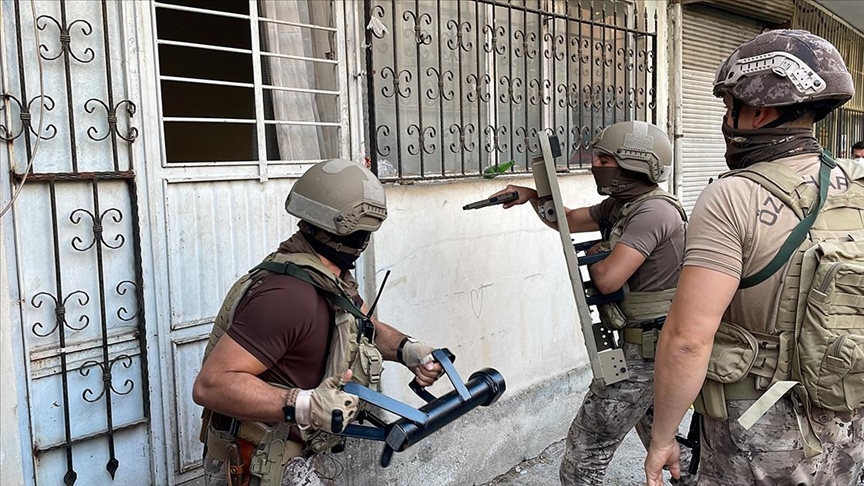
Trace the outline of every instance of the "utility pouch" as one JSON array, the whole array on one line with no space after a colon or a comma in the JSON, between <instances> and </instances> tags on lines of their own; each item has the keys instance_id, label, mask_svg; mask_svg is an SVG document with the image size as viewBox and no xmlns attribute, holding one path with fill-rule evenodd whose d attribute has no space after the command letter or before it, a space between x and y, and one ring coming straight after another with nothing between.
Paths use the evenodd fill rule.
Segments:
<instances>
[{"instance_id":1,"label":"utility pouch","mask_svg":"<svg viewBox=\"0 0 864 486\"><path fill-rule=\"evenodd\" d=\"M285 442L281 440L275 440L268 443L262 443L255 451L250 461L250 473L260 479L259 486L280 486L282 481L283 471L283 466L280 462L284 452Z\"/></svg>"},{"instance_id":2,"label":"utility pouch","mask_svg":"<svg viewBox=\"0 0 864 486\"><path fill-rule=\"evenodd\" d=\"M656 345L658 338L659 331L656 329L648 329L642 331L642 341L641 354L644 359L654 359L655 355Z\"/></svg>"},{"instance_id":3,"label":"utility pouch","mask_svg":"<svg viewBox=\"0 0 864 486\"><path fill-rule=\"evenodd\" d=\"M358 381L368 383L368 387L376 391L380 391L381 387L381 374L383 370L383 358L379 350L365 339L363 339L359 347L358 359L360 366L358 370L356 365L351 368L355 371L355 375L358 371L362 372L363 379Z\"/></svg>"},{"instance_id":4,"label":"utility pouch","mask_svg":"<svg viewBox=\"0 0 864 486\"><path fill-rule=\"evenodd\" d=\"M700 393L694 405L697 411L707 417L717 420L727 420L725 385L738 382L744 379L751 370L758 356L758 344L754 336L744 328L730 322L722 321L716 333L707 371L706 380Z\"/></svg>"},{"instance_id":5,"label":"utility pouch","mask_svg":"<svg viewBox=\"0 0 864 486\"><path fill-rule=\"evenodd\" d=\"M620 307L616 302L608 302L597 306L601 323L608 329L617 330L623 329L627 323L627 319Z\"/></svg>"}]
</instances>

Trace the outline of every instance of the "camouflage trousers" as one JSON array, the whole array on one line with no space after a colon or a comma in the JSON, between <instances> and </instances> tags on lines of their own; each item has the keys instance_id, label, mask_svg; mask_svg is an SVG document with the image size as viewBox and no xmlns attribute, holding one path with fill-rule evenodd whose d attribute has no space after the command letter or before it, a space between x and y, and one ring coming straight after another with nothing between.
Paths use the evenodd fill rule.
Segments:
<instances>
[{"instance_id":1,"label":"camouflage trousers","mask_svg":"<svg viewBox=\"0 0 864 486\"><path fill-rule=\"evenodd\" d=\"M315 468L312 463L312 459L305 459L301 457L297 457L292 459L285 465L283 478L281 486L324 486L324 484L315 472ZM204 478L206 486L227 486L228 482L226 474L226 468L224 462L216 460L211 455L206 455L204 459Z\"/></svg>"},{"instance_id":2,"label":"camouflage trousers","mask_svg":"<svg viewBox=\"0 0 864 486\"><path fill-rule=\"evenodd\" d=\"M742 429L737 420L752 404L754 400L732 400L727 402L728 421L704 419L702 431L702 457L699 470L699 485L715 486L734 484L792 486L804 485L849 486L864 485L862 474L864 463L864 408L850 413L834 412L822 409L814 409L811 414L814 431L823 443L823 453L810 459L805 458L801 439L791 401L785 397L776 404L748 430Z\"/></svg>"},{"instance_id":3,"label":"camouflage trousers","mask_svg":"<svg viewBox=\"0 0 864 486\"><path fill-rule=\"evenodd\" d=\"M601 390L592 384L575 418L572 422L566 440L566 447L559 473L561 484L567 486L602 485L606 469L617 449L629 431L634 428L646 448L650 445L653 417L654 383L654 360L644 360L639 353L639 347L625 342L624 351L630 376L628 380L610 385ZM685 472L690 462L691 453L689 449L682 446L681 451L682 482L677 484L693 485L696 479Z\"/></svg>"}]
</instances>

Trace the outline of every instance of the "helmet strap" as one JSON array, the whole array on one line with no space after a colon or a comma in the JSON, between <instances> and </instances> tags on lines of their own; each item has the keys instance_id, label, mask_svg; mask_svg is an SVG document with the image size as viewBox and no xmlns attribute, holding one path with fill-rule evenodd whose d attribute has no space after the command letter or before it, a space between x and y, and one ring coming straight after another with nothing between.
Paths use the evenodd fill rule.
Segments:
<instances>
[{"instance_id":1,"label":"helmet strap","mask_svg":"<svg viewBox=\"0 0 864 486\"><path fill-rule=\"evenodd\" d=\"M738 128L741 103L737 98L732 97L732 109L731 113L733 121L733 128L737 130Z\"/></svg>"},{"instance_id":2,"label":"helmet strap","mask_svg":"<svg viewBox=\"0 0 864 486\"><path fill-rule=\"evenodd\" d=\"M766 124L759 128L775 128L798 119L804 115L807 110L801 108L792 109L786 110L782 113L780 117Z\"/></svg>"}]
</instances>

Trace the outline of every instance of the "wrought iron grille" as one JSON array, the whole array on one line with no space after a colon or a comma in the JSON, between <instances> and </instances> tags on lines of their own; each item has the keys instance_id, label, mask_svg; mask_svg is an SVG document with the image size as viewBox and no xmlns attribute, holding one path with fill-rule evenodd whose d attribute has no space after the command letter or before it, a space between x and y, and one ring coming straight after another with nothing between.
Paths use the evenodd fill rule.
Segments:
<instances>
[{"instance_id":1,"label":"wrought iron grille","mask_svg":"<svg viewBox=\"0 0 864 486\"><path fill-rule=\"evenodd\" d=\"M100 483L114 478L118 469L141 458L117 454L117 434L143 425L144 438L150 415L144 319L136 178L131 162L131 146L139 133L131 124L137 105L125 97L125 86L115 64L121 57L115 40L120 28L118 3L103 1L84 6L59 2L13 2L14 32L3 31L3 47L10 62L3 65L1 140L6 143L14 184L24 184L15 211L22 302L23 332L27 348L34 461L39 484L57 484L60 479L51 472L60 469L64 485L75 484L82 470ZM104 473L73 462L73 450L85 443L92 454L94 440L105 440Z\"/></svg>"},{"instance_id":2,"label":"wrought iron grille","mask_svg":"<svg viewBox=\"0 0 864 486\"><path fill-rule=\"evenodd\" d=\"M860 89L864 84L864 35L813 3L805 0L795 0L795 9L792 21L792 27L807 30L826 39L835 45L844 59L851 74L856 91L854 97L841 108L833 112L823 120L816 124L816 134L823 146L839 157L851 157L850 146L864 138L864 89Z\"/></svg>"},{"instance_id":3,"label":"wrought iron grille","mask_svg":"<svg viewBox=\"0 0 864 486\"><path fill-rule=\"evenodd\" d=\"M372 166L380 178L393 180L473 177L499 171L528 172L533 152L538 152L537 130L546 129L558 136L566 155L567 170L591 165L590 141L601 128L615 122L635 119L656 122L656 70L657 18L639 10L634 3L620 1L534 0L463 0L448 2L425 0L365 0L365 15L367 54L368 110Z\"/></svg>"}]
</instances>

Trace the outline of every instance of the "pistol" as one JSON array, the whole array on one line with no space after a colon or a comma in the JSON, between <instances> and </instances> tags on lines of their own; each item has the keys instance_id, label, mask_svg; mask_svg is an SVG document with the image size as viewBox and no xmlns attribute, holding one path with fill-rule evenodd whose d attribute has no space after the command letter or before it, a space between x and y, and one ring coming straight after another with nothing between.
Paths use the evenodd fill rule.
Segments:
<instances>
[{"instance_id":1,"label":"pistol","mask_svg":"<svg viewBox=\"0 0 864 486\"><path fill-rule=\"evenodd\" d=\"M475 202L463 206L463 210L477 209L489 206L510 202L518 199L519 195L517 191L512 191L496 196L490 197L490 198Z\"/></svg>"}]
</instances>

